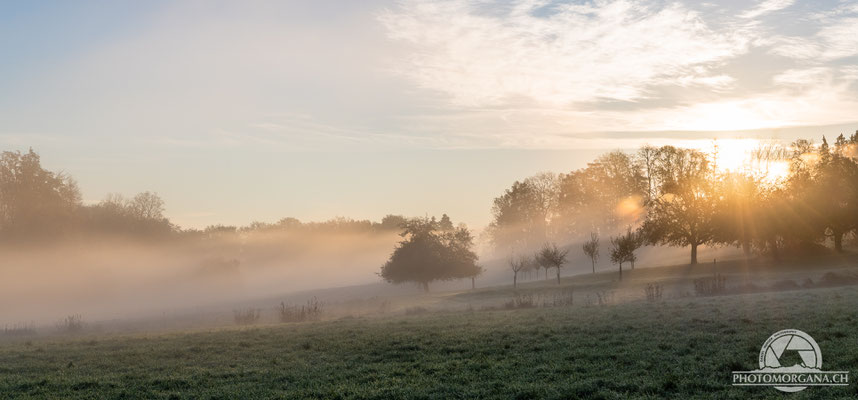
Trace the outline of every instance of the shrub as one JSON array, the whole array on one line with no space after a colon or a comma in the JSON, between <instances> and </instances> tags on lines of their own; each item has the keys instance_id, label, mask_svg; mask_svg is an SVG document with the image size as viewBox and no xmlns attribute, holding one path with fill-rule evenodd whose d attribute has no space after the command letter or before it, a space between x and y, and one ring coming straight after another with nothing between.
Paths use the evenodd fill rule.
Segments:
<instances>
[{"instance_id":1,"label":"shrub","mask_svg":"<svg viewBox=\"0 0 858 400\"><path fill-rule=\"evenodd\" d=\"M711 296L723 293L726 287L726 277L717 273L710 277L699 278L694 280L694 284L695 294L698 296Z\"/></svg>"},{"instance_id":2,"label":"shrub","mask_svg":"<svg viewBox=\"0 0 858 400\"><path fill-rule=\"evenodd\" d=\"M281 322L300 322L310 320L318 320L321 316L323 312L323 303L319 301L316 297L314 297L306 302L306 304L300 306L294 305L287 305L282 301L278 309L279 318Z\"/></svg>"},{"instance_id":3,"label":"shrub","mask_svg":"<svg viewBox=\"0 0 858 400\"><path fill-rule=\"evenodd\" d=\"M85 325L82 318L80 314L68 315L65 319L64 319L57 323L57 329L62 332L67 333L75 333L79 332L83 330Z\"/></svg>"},{"instance_id":4,"label":"shrub","mask_svg":"<svg viewBox=\"0 0 858 400\"><path fill-rule=\"evenodd\" d=\"M258 322L261 314L259 309L247 309L243 310L234 310L234 319L237 324L242 325L250 325L254 324Z\"/></svg>"},{"instance_id":5,"label":"shrub","mask_svg":"<svg viewBox=\"0 0 858 400\"><path fill-rule=\"evenodd\" d=\"M538 301L533 294L517 294L508 301L504 303L504 309L532 308L537 306Z\"/></svg>"},{"instance_id":6,"label":"shrub","mask_svg":"<svg viewBox=\"0 0 858 400\"><path fill-rule=\"evenodd\" d=\"M554 307L561 306L570 306L574 305L573 289L571 287L564 290L559 293L554 295L553 304Z\"/></svg>"},{"instance_id":7,"label":"shrub","mask_svg":"<svg viewBox=\"0 0 858 400\"><path fill-rule=\"evenodd\" d=\"M586 304L589 306L595 305L604 306L608 305L613 302L613 298L614 294L613 291L607 290L600 290L587 295Z\"/></svg>"},{"instance_id":8,"label":"shrub","mask_svg":"<svg viewBox=\"0 0 858 400\"><path fill-rule=\"evenodd\" d=\"M661 300L663 292L663 288L662 284L658 283L650 283L644 288L646 296L648 302L653 302Z\"/></svg>"},{"instance_id":9,"label":"shrub","mask_svg":"<svg viewBox=\"0 0 858 400\"><path fill-rule=\"evenodd\" d=\"M35 324L31 322L32 323L21 323L10 326L5 326L2 332L2 336L9 337L31 336L36 334Z\"/></svg>"}]
</instances>

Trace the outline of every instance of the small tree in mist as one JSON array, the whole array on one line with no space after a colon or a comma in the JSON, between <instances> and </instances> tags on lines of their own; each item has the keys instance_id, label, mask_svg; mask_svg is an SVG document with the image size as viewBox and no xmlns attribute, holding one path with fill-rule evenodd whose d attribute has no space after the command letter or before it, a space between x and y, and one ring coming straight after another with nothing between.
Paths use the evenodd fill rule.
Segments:
<instances>
[{"instance_id":1,"label":"small tree in mist","mask_svg":"<svg viewBox=\"0 0 858 400\"><path fill-rule=\"evenodd\" d=\"M517 286L517 278L519 273L526 270L531 267L532 259L526 256L514 257L516 256L511 256L508 261L510 267L514 274L513 285L515 289Z\"/></svg>"},{"instance_id":2,"label":"small tree in mist","mask_svg":"<svg viewBox=\"0 0 858 400\"><path fill-rule=\"evenodd\" d=\"M624 262L629 262L634 270L634 264L637 259L635 251L643 245L645 236L640 230L632 230L631 227L628 227L625 234L615 237L610 238L612 246L610 254L612 262L619 265L619 279L622 280L622 266Z\"/></svg>"},{"instance_id":3,"label":"small tree in mist","mask_svg":"<svg viewBox=\"0 0 858 400\"><path fill-rule=\"evenodd\" d=\"M599 238L597 232L591 232L590 236L590 240L586 241L583 245L583 250L586 255L591 259L592 265L592 271L595 275L595 263L597 262L599 255Z\"/></svg>"},{"instance_id":4,"label":"small tree in mist","mask_svg":"<svg viewBox=\"0 0 858 400\"><path fill-rule=\"evenodd\" d=\"M393 283L416 282L428 293L429 283L438 280L449 280L475 277L481 273L483 269L477 264L478 256L470 249L473 245L473 238L467 228L461 227L448 231L441 231L437 221L427 218L416 218L407 221L403 226L403 231L400 235L404 238L397 246L387 262L382 267L379 275L388 282Z\"/></svg>"},{"instance_id":5,"label":"small tree in mist","mask_svg":"<svg viewBox=\"0 0 858 400\"><path fill-rule=\"evenodd\" d=\"M555 243L550 244L546 243L540 251L538 252L536 257L539 264L546 268L546 277L548 268L557 268L557 277L558 285L560 282L560 269L565 263L568 250L560 251Z\"/></svg>"},{"instance_id":6,"label":"small tree in mist","mask_svg":"<svg viewBox=\"0 0 858 400\"><path fill-rule=\"evenodd\" d=\"M612 247L610 254L611 262L619 265L619 280L622 281L623 263L626 261L627 257L625 252L626 248L622 244L622 237L611 237L610 240Z\"/></svg>"}]
</instances>

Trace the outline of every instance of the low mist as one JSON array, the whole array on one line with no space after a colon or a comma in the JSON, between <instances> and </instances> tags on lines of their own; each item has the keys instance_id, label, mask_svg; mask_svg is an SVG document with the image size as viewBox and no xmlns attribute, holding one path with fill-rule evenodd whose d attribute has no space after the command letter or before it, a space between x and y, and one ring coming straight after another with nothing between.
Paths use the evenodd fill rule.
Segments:
<instances>
[{"instance_id":1,"label":"low mist","mask_svg":"<svg viewBox=\"0 0 858 400\"><path fill-rule=\"evenodd\" d=\"M211 237L201 240L154 241L124 240L113 237L95 236L45 245L31 244L5 248L0 263L0 325L27 323L51 324L69 315L81 314L87 320L98 320L158 316L171 313L191 311L196 308L219 305L227 309L231 304L303 290L378 282L377 272L398 239L396 232L324 233L258 232Z\"/></svg>"}]
</instances>

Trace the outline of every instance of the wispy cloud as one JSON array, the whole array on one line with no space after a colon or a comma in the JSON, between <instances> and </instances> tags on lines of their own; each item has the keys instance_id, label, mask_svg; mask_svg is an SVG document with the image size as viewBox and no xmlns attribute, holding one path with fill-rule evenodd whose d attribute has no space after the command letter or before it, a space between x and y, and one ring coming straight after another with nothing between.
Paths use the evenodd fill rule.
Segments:
<instances>
[{"instance_id":1,"label":"wispy cloud","mask_svg":"<svg viewBox=\"0 0 858 400\"><path fill-rule=\"evenodd\" d=\"M741 14L739 17L748 19L760 17L761 16L776 11L784 9L794 4L795 0L767 0L761 2L755 7Z\"/></svg>"},{"instance_id":2,"label":"wispy cloud","mask_svg":"<svg viewBox=\"0 0 858 400\"><path fill-rule=\"evenodd\" d=\"M730 82L731 77L711 72L720 62L745 52L749 46L746 38L711 30L697 13L678 4L660 6L631 1L598 2L583 4L551 4L541 1L520 2L500 14L501 4L461 0L435 2L410 0L393 9L382 13L379 18L393 38L407 42L415 47L407 65L402 66L401 72L412 78L422 87L446 93L458 104L469 106L495 105L527 101L555 106L602 100L635 101L649 97L648 89L654 85L670 84L721 87Z\"/></svg>"},{"instance_id":3,"label":"wispy cloud","mask_svg":"<svg viewBox=\"0 0 858 400\"><path fill-rule=\"evenodd\" d=\"M501 146L561 142L558 138L569 132L689 130L719 131L839 123L858 120L850 110L857 106L853 66L829 64L858 54L858 22L849 14L853 8L839 3L824 17L797 16L793 0L767 0L739 9L712 4L696 9L689 4L625 0L601 0L579 3L543 1L403 0L378 15L390 38L406 44L409 50L396 70L420 87L447 96L451 109L458 110L453 120L430 116L420 118L422 128L472 137L490 137ZM794 27L783 20L800 20L808 34L796 35ZM784 56L795 61L786 63L775 56Z\"/></svg>"}]
</instances>

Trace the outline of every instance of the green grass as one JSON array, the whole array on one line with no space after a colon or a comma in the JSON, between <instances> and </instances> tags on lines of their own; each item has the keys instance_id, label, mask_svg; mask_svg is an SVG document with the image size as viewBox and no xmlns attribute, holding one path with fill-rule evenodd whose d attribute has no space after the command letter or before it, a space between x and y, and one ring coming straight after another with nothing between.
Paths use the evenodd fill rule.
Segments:
<instances>
[{"instance_id":1,"label":"green grass","mask_svg":"<svg viewBox=\"0 0 858 400\"><path fill-rule=\"evenodd\" d=\"M653 304L637 302L602 307L577 305L568 307L392 316L155 335L101 336L0 341L0 398L234 399L255 398L353 398L469 399L478 398L595 398L600 399L656 398L856 398L858 384L844 388L816 387L789 396L767 387L730 387L730 371L754 369L760 346L770 334L785 328L801 329L815 338L822 350L825 370L849 370L854 378L858 372L858 320L854 309L858 301L858 287L700 298L673 299Z\"/></svg>"}]
</instances>

